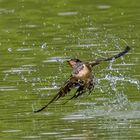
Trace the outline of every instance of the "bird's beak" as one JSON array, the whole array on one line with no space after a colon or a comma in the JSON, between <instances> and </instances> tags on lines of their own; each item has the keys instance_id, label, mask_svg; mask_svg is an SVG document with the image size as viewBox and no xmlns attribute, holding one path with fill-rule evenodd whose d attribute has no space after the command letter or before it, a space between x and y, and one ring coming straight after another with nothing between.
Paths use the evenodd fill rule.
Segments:
<instances>
[{"instance_id":1,"label":"bird's beak","mask_svg":"<svg viewBox=\"0 0 140 140\"><path fill-rule=\"evenodd\" d=\"M67 63L71 66L70 60L68 60Z\"/></svg>"}]
</instances>

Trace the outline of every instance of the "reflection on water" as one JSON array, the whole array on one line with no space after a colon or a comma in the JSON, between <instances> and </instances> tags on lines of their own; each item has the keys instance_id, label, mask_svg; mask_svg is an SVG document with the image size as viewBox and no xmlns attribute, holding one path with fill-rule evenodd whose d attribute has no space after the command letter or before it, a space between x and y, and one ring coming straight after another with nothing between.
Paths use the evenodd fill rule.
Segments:
<instances>
[{"instance_id":1,"label":"reflection on water","mask_svg":"<svg viewBox=\"0 0 140 140\"><path fill-rule=\"evenodd\" d=\"M102 139L106 140L121 139L140 139L139 127L140 119L140 111L139 92L140 88L139 57L140 51L139 46L139 22L138 18L140 9L139 1L112 1L108 2L102 1L73 1L75 0L67 1L39 1L40 0L32 1L4 1L0 0L0 57L1 55L0 64L0 107L1 111L0 118L0 138L6 140L11 138L16 140L22 139L60 139L64 140L77 139L81 140L90 139ZM121 51L126 44L132 48L129 54L117 60L97 66L93 71L95 75L97 84L94 91L91 95L86 94L75 100L70 101L65 105L62 104L73 95L73 91L65 97L50 105L50 107L44 111L34 114L33 111L45 105L57 92L60 87L70 74L70 69L66 62L69 58L78 58L85 61L108 57Z\"/></svg>"}]
</instances>

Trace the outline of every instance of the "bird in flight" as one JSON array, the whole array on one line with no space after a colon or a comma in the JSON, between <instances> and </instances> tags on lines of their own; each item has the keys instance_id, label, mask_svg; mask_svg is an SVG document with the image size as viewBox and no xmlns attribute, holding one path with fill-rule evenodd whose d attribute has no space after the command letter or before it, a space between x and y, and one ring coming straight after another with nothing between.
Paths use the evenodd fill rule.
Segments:
<instances>
[{"instance_id":1,"label":"bird in flight","mask_svg":"<svg viewBox=\"0 0 140 140\"><path fill-rule=\"evenodd\" d=\"M124 55L128 52L129 52L130 48L129 46L126 46L124 50L121 52L108 58L104 58L98 59L94 61L90 62L84 62L78 59L72 59L66 62L70 65L72 69L72 73L70 77L69 78L59 90L57 94L44 106L40 109L33 111L36 113L41 111L48 107L52 102L56 101L61 97L63 97L71 91L71 89L77 87L77 89L75 93L71 98L67 100L67 102L72 99L77 98L83 94L83 93L87 92L91 93L91 92L94 88L95 84L94 77L92 73L92 67L93 67L103 62L114 60Z\"/></svg>"}]
</instances>

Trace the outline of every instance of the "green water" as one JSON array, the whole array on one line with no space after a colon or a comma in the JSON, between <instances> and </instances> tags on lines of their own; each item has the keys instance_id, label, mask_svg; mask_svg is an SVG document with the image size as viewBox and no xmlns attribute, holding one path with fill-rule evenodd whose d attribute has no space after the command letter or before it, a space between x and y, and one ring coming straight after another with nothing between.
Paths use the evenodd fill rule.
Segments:
<instances>
[{"instance_id":1,"label":"green water","mask_svg":"<svg viewBox=\"0 0 140 140\"><path fill-rule=\"evenodd\" d=\"M140 86L139 82L140 78L140 59L140 18L140 5L139 0L118 0L116 1L102 0L32 0L0 0L0 140L14 139L13 140L25 139L52 140L56 139L63 140L117 140L131 140L140 138ZM67 96L50 105L48 109L36 114L32 111L44 106L57 92L59 88L70 75L71 70L65 61L70 58L78 58L85 61L92 60L97 58L110 56L122 50L127 44L132 48L129 54L122 58L110 63L105 63L94 68L93 72L96 78L97 84L91 95L85 94L79 98L64 105L62 105L65 101L72 96L74 92L69 93Z\"/></svg>"}]
</instances>

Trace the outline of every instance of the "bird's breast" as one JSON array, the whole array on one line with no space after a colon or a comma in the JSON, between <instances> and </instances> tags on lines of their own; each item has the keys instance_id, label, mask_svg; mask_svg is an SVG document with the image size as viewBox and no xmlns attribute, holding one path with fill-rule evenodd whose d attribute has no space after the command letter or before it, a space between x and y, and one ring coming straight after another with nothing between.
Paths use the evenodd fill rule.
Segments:
<instances>
[{"instance_id":1,"label":"bird's breast","mask_svg":"<svg viewBox=\"0 0 140 140\"><path fill-rule=\"evenodd\" d=\"M91 71L84 63L81 68L81 65L80 68L78 68L77 72L75 69L74 73L74 76L79 79L84 80L85 80L91 76Z\"/></svg>"}]
</instances>

